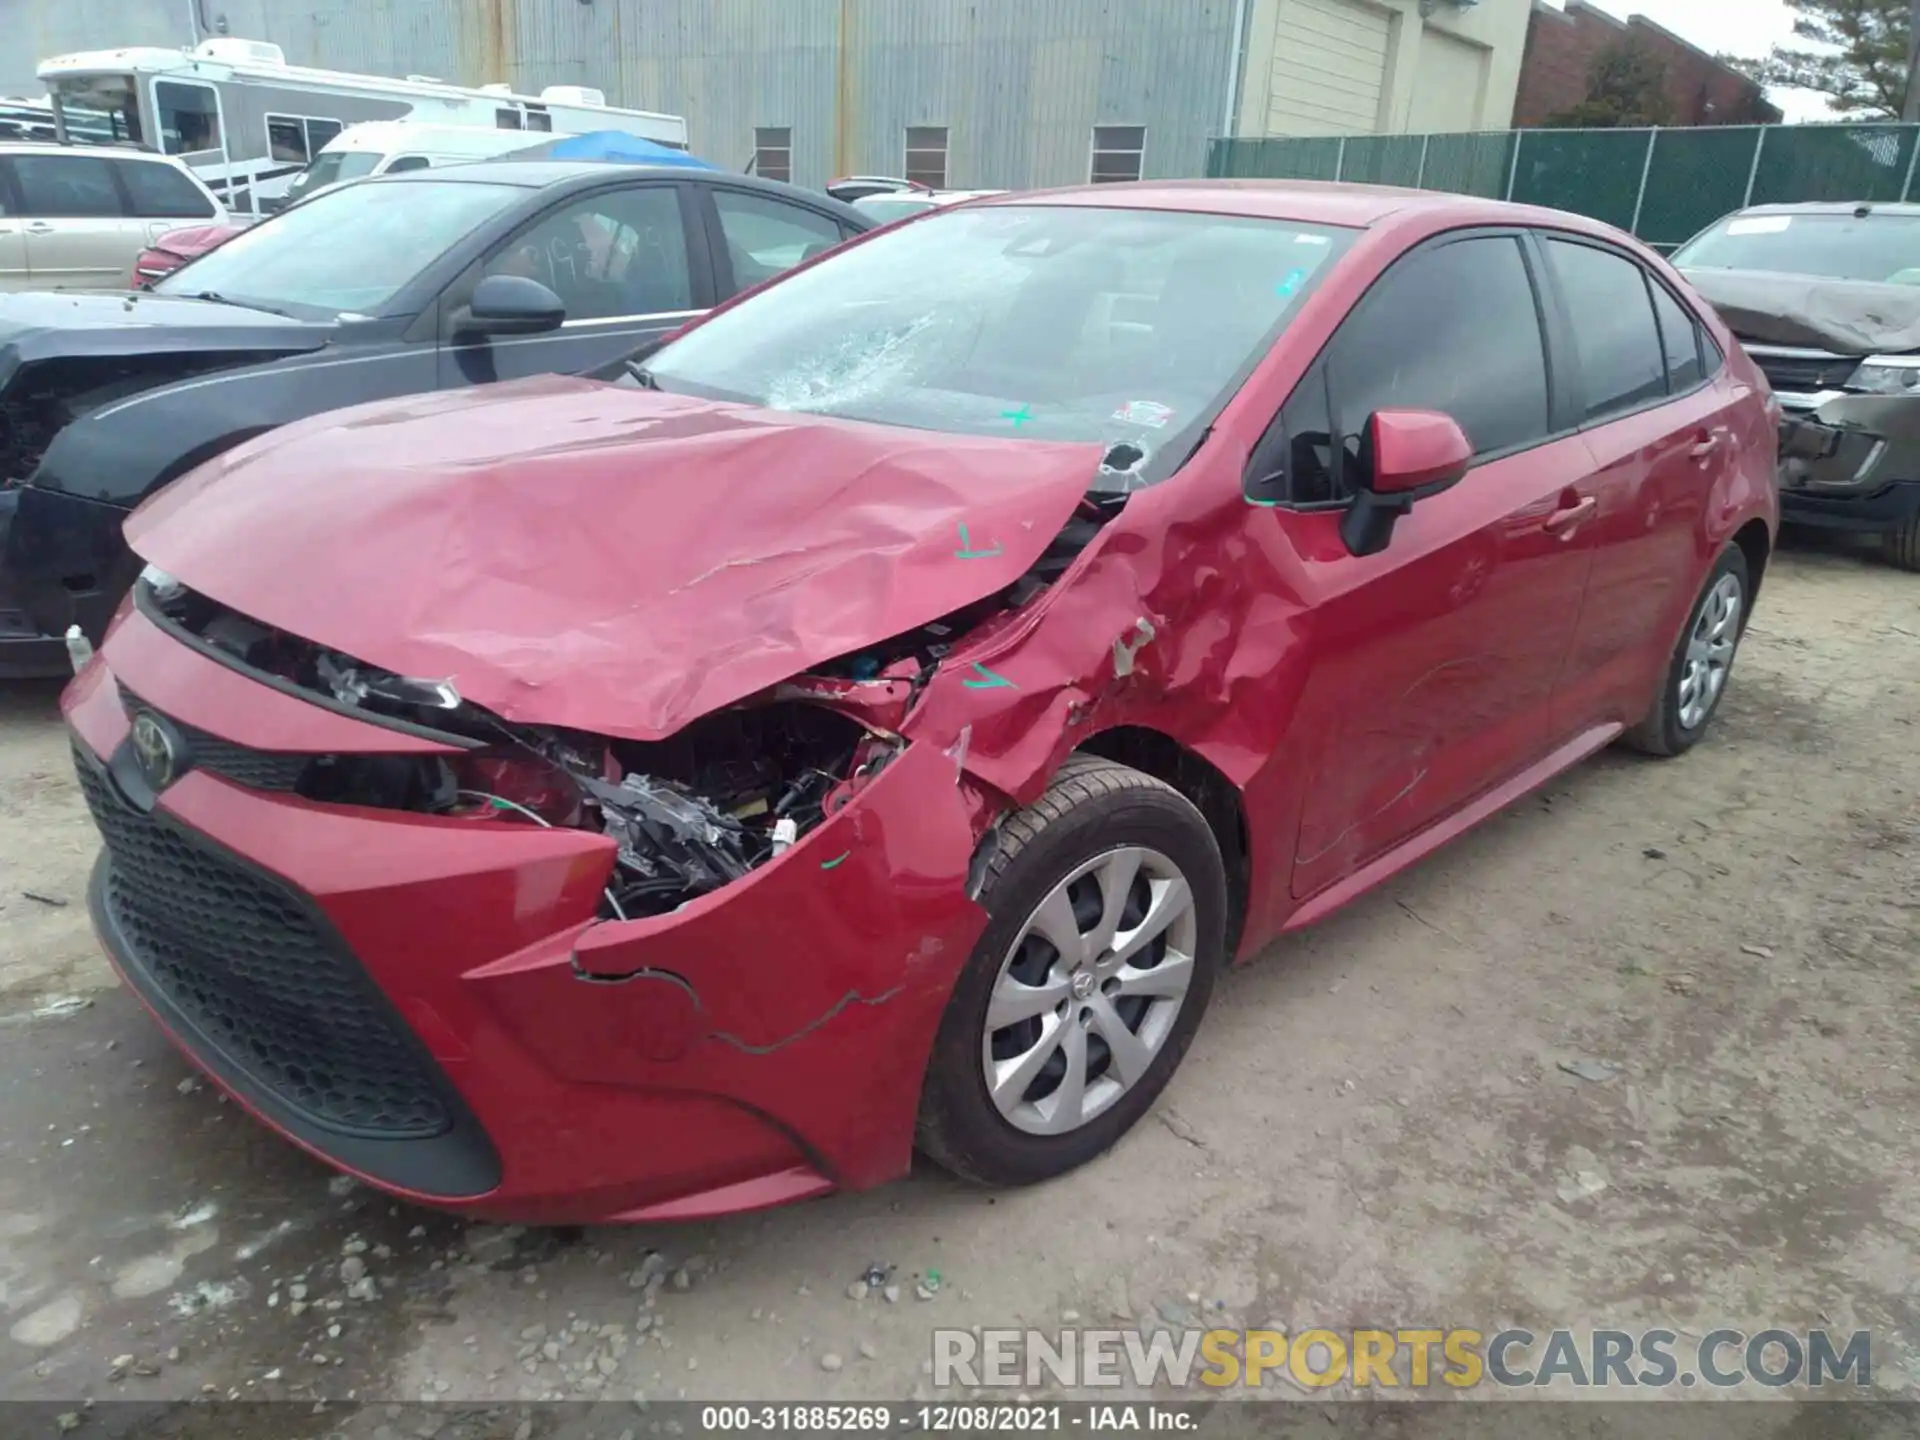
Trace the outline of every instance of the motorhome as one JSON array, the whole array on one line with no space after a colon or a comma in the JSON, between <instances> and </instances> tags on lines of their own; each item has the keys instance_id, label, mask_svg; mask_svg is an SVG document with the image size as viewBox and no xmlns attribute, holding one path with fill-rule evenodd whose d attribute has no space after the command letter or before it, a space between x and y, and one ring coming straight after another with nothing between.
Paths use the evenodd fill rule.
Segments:
<instances>
[{"instance_id":1,"label":"motorhome","mask_svg":"<svg viewBox=\"0 0 1920 1440\"><path fill-rule=\"evenodd\" d=\"M40 62L36 73L50 93L54 122L63 138L141 143L183 159L237 214L261 214L264 201L283 198L293 178L350 123L381 120L538 132L622 131L677 148L686 146L686 126L680 117L609 106L602 91L581 86L548 86L536 95L518 93L504 83L463 88L423 74L396 79L289 65L277 44L218 36L189 49L131 48L60 55Z\"/></svg>"}]
</instances>

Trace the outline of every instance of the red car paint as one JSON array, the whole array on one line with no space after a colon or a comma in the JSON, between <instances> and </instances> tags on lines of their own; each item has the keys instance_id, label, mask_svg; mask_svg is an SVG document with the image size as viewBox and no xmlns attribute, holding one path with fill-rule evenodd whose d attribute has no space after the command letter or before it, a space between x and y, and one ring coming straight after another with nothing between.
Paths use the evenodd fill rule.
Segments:
<instances>
[{"instance_id":1,"label":"red car paint","mask_svg":"<svg viewBox=\"0 0 1920 1440\"><path fill-rule=\"evenodd\" d=\"M244 230L243 226L223 224L184 227L165 232L139 254L135 261L130 280L130 289L144 289L186 263L210 251Z\"/></svg>"},{"instance_id":2,"label":"red car paint","mask_svg":"<svg viewBox=\"0 0 1920 1440\"><path fill-rule=\"evenodd\" d=\"M1078 448L925 436L555 380L346 412L277 431L153 502L128 525L135 550L225 604L397 670L454 676L463 693L528 720L648 737L760 687L821 697L899 731L907 749L845 808L749 876L660 918L595 920L614 845L606 836L307 802L191 770L157 796L156 811L309 896L442 1069L499 1156L499 1182L481 1194L405 1183L295 1129L189 1036L182 1047L252 1108L328 1159L400 1194L491 1216L555 1222L700 1216L878 1183L907 1170L920 1084L944 1003L987 919L966 882L976 842L997 815L1038 798L1066 756L1109 731L1155 731L1225 778L1246 836L1236 956L1316 920L1610 740L1646 713L1707 571L1734 537L1766 547L1777 521L1766 385L1710 309L1696 312L1727 358L1715 379L1694 393L1478 466L1459 485L1414 505L1379 554L1350 555L1336 513L1262 508L1243 499L1243 468L1271 419L1359 296L1401 253L1450 228L1518 223L1607 238L1688 294L1665 264L1602 226L1553 212L1393 191L1200 183L1062 193L1048 203L1205 210L1366 227L1170 481L1138 491L1046 591L963 637L914 698L889 675L862 682L805 676L806 666L1007 583L1069 513L1087 462ZM198 730L253 748L390 752L427 743L239 676L126 611L62 703L83 752L122 754L130 726L118 685ZM1407 474L1444 472L1447 428L1411 418L1394 435Z\"/></svg>"}]
</instances>

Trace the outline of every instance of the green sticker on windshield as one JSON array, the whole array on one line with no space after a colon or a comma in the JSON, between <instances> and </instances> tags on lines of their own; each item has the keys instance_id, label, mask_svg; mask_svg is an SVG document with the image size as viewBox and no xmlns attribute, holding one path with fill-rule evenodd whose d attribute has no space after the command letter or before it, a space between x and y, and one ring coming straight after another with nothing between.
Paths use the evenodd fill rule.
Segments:
<instances>
[{"instance_id":1,"label":"green sticker on windshield","mask_svg":"<svg viewBox=\"0 0 1920 1440\"><path fill-rule=\"evenodd\" d=\"M1009 420L1016 429L1033 419L1028 405L1023 404L1015 409L1003 410L1000 414L1000 418Z\"/></svg>"}]
</instances>

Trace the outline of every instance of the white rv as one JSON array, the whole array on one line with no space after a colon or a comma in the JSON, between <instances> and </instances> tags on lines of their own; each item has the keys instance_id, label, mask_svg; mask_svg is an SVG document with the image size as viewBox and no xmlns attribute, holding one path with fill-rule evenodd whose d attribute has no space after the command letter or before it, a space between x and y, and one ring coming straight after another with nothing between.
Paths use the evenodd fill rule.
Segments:
<instances>
[{"instance_id":1,"label":"white rv","mask_svg":"<svg viewBox=\"0 0 1920 1440\"><path fill-rule=\"evenodd\" d=\"M687 130L682 118L608 106L601 91L579 86L552 86L531 97L500 84L468 89L422 75L400 80L288 65L278 45L223 36L207 40L190 50L137 48L69 54L44 60L37 68L64 138L143 143L185 160L235 213L258 214L263 200L280 198L292 180L346 126L360 121L387 120L537 132L622 131L684 150Z\"/></svg>"}]
</instances>

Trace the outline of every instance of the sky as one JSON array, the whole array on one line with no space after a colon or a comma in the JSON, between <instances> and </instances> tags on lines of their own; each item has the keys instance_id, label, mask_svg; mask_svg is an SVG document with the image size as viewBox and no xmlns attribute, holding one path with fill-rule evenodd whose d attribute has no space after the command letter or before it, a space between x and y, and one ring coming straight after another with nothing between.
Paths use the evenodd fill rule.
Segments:
<instances>
[{"instance_id":1,"label":"sky","mask_svg":"<svg viewBox=\"0 0 1920 1440\"><path fill-rule=\"evenodd\" d=\"M1747 56L1763 55L1776 43L1792 41L1792 15L1785 0L1587 0L1598 8L1623 19L1632 14L1640 14L1710 54L1729 53ZM1822 96L1808 92L1775 89L1769 96L1790 121L1835 120Z\"/></svg>"}]
</instances>

